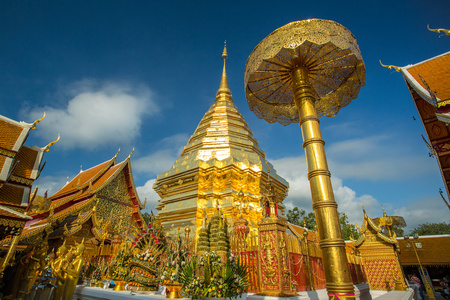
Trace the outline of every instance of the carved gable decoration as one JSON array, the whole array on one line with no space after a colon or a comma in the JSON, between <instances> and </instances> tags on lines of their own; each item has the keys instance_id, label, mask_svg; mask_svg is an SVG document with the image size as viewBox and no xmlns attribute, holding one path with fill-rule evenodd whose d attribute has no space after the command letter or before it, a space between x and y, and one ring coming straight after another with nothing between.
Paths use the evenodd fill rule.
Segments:
<instances>
[{"instance_id":1,"label":"carved gable decoration","mask_svg":"<svg viewBox=\"0 0 450 300\"><path fill-rule=\"evenodd\" d=\"M120 173L116 175L114 179L107 184L107 185L97 192L97 195L105 199L118 201L122 203L125 203L129 205L133 205L130 194L129 193L128 186L124 172L125 171L121 171Z\"/></svg>"}]
</instances>

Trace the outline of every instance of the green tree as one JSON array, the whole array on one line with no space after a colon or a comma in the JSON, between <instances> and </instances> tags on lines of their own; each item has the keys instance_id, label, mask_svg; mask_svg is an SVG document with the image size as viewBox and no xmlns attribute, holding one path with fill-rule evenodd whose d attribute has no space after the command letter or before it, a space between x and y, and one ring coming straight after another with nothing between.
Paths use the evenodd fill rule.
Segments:
<instances>
[{"instance_id":1,"label":"green tree","mask_svg":"<svg viewBox=\"0 0 450 300\"><path fill-rule=\"evenodd\" d=\"M410 232L411 235L417 234L420 235L433 235L446 234L450 234L450 223L448 224L444 222L440 223L429 223L427 222L423 224L420 224L412 230Z\"/></svg>"},{"instance_id":2,"label":"green tree","mask_svg":"<svg viewBox=\"0 0 450 300\"><path fill-rule=\"evenodd\" d=\"M311 213L306 214L305 210L294 207L294 210L289 210L287 214L288 222L297 225L304 227L310 230L315 230L316 224L316 220L314 212L309 212ZM344 213L339 213L339 220L344 240L349 240L351 236L355 239L357 239L359 235L357 228L354 224L350 224L348 220L348 216Z\"/></svg>"},{"instance_id":3,"label":"green tree","mask_svg":"<svg viewBox=\"0 0 450 300\"><path fill-rule=\"evenodd\" d=\"M142 217L143 219L147 225L151 223L152 221L152 217L150 213L146 212L144 212L143 214L142 212Z\"/></svg>"},{"instance_id":4,"label":"green tree","mask_svg":"<svg viewBox=\"0 0 450 300\"><path fill-rule=\"evenodd\" d=\"M303 219L305 214L305 210L301 209L297 208L299 207L294 207L293 210L289 210L287 214L287 220L292 224L303 226L301 223Z\"/></svg>"},{"instance_id":5,"label":"green tree","mask_svg":"<svg viewBox=\"0 0 450 300\"><path fill-rule=\"evenodd\" d=\"M393 226L392 231L395 232L396 236L399 237L403 237L404 235L404 230L402 228L398 228L394 227Z\"/></svg>"}]
</instances>

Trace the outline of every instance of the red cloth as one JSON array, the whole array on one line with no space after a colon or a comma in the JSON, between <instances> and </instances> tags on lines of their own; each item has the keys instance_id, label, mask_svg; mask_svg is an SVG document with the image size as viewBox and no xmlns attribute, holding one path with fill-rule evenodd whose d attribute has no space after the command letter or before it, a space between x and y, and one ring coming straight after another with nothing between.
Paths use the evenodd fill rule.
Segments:
<instances>
[{"instance_id":1,"label":"red cloth","mask_svg":"<svg viewBox=\"0 0 450 300\"><path fill-rule=\"evenodd\" d=\"M412 276L411 279L413 283L419 287L421 287L421 282L419 278L415 276Z\"/></svg>"}]
</instances>

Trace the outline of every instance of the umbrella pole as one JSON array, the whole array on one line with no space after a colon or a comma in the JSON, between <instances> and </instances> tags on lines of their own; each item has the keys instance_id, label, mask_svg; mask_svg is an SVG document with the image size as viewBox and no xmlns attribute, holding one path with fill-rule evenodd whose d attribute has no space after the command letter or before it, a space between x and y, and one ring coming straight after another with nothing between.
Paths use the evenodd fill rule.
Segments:
<instances>
[{"instance_id":1,"label":"umbrella pole","mask_svg":"<svg viewBox=\"0 0 450 300\"><path fill-rule=\"evenodd\" d=\"M308 79L308 71L305 67L297 66L291 73L293 93L295 103L298 109L300 123L303 139L303 147L305 151L313 205L316 217L317 226L320 239L320 246L322 250L325 271L327 292L330 299L355 299L354 289L351 278L348 265L345 248L345 243L343 239L338 216L337 205L334 198L324 147L324 142L322 138L317 113L315 106L315 99L313 91Z\"/></svg>"}]
</instances>

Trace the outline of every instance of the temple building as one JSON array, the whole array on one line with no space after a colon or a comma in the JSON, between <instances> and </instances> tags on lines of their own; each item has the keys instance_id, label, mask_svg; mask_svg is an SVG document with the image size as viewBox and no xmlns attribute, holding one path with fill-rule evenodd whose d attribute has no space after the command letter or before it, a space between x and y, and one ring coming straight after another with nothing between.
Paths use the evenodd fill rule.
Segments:
<instances>
[{"instance_id":1,"label":"temple building","mask_svg":"<svg viewBox=\"0 0 450 300\"><path fill-rule=\"evenodd\" d=\"M429 156L436 156L436 157L448 196L450 189L450 132L449 128L450 120L450 52L448 52L418 63L403 67L387 66L394 69L402 74L414 102L427 135L427 139L423 138L430 150Z\"/></svg>"},{"instance_id":2,"label":"temple building","mask_svg":"<svg viewBox=\"0 0 450 300\"><path fill-rule=\"evenodd\" d=\"M157 204L158 216L166 230L170 232L178 226L194 226L197 237L201 227L204 214L210 219L214 212L214 208L219 206L224 218L228 224L232 224L233 220L239 217L241 212L249 222L249 228L255 229L258 220L262 219L261 195L265 193L269 175L279 204L280 216L285 208L281 203L287 195L288 183L278 175L271 164L266 160L264 152L260 148L248 125L234 103L228 83L225 66L227 51L225 46L222 57L224 61L223 71L220 84L214 102L205 114L180 155L171 168L158 176L153 187L161 198Z\"/></svg>"},{"instance_id":3,"label":"temple building","mask_svg":"<svg viewBox=\"0 0 450 300\"><path fill-rule=\"evenodd\" d=\"M117 153L113 158L86 170L81 170L72 180L67 182L60 190L50 197L41 197L33 207L30 215L33 219L27 222L20 238L20 244L27 245L46 236L50 248L57 248L65 241L66 245L73 245L80 242L84 239L86 247L85 255L87 260L96 255L109 256L117 252L121 243L130 237L139 234L145 225L140 211L146 205L141 203L137 194L133 179L130 161L131 154L123 161L118 163L116 159Z\"/></svg>"},{"instance_id":4,"label":"temple building","mask_svg":"<svg viewBox=\"0 0 450 300\"><path fill-rule=\"evenodd\" d=\"M31 192L32 185L39 176L45 164L46 163L42 163L43 156L56 141L43 148L35 146L26 146L24 144L29 135L30 131L36 128L36 124L45 118L45 113L43 118L38 120L31 124L15 121L0 115L0 241L8 236L16 236L20 234L25 223L32 218L24 214L29 206L35 194Z\"/></svg>"}]
</instances>

